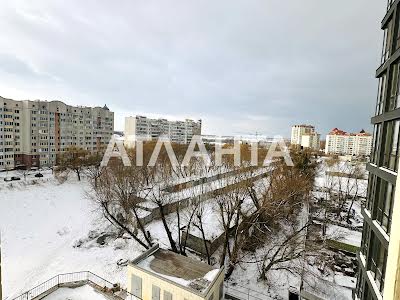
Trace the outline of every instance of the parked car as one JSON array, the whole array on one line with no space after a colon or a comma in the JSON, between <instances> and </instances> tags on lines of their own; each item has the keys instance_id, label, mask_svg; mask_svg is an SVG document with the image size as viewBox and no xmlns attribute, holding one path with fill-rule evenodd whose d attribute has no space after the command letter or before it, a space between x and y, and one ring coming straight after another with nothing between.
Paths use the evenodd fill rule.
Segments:
<instances>
[{"instance_id":1,"label":"parked car","mask_svg":"<svg viewBox=\"0 0 400 300\"><path fill-rule=\"evenodd\" d=\"M12 181L16 181L20 180L20 177L14 176L10 177L6 177L5 176L4 181L8 182Z\"/></svg>"},{"instance_id":2,"label":"parked car","mask_svg":"<svg viewBox=\"0 0 400 300\"><path fill-rule=\"evenodd\" d=\"M42 173L38 173L34 175L35 177L39 178L43 177L43 174Z\"/></svg>"}]
</instances>

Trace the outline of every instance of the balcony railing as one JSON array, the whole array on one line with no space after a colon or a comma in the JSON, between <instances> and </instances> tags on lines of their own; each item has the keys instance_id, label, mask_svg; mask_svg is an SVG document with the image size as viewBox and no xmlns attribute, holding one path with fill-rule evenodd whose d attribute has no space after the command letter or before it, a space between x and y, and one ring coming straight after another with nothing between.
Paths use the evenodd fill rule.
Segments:
<instances>
[{"instance_id":1,"label":"balcony railing","mask_svg":"<svg viewBox=\"0 0 400 300\"><path fill-rule=\"evenodd\" d=\"M61 287L65 286L69 284L75 284L79 283L86 284L90 284L102 291L109 291L115 287L112 283L88 271L82 271L82 272L59 274L35 287L12 300L30 300L34 299L39 296L43 296L47 293L51 293ZM128 300L142 300L125 291L119 295L115 294L111 294L115 299Z\"/></svg>"}]
</instances>

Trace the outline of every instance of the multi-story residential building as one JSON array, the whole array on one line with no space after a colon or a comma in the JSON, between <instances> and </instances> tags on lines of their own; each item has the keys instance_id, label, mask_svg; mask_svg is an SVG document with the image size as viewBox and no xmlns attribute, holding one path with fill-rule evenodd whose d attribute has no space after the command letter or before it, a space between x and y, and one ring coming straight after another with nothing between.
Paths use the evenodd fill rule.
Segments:
<instances>
[{"instance_id":1,"label":"multi-story residential building","mask_svg":"<svg viewBox=\"0 0 400 300\"><path fill-rule=\"evenodd\" d=\"M362 130L358 133L348 133L337 128L335 128L326 136L325 151L326 154L346 155L363 156L368 156L371 154L372 142L372 135Z\"/></svg>"},{"instance_id":2,"label":"multi-story residential building","mask_svg":"<svg viewBox=\"0 0 400 300\"><path fill-rule=\"evenodd\" d=\"M319 150L320 148L320 134L319 134L315 131L315 127L310 125L294 125L293 127L292 125L291 138L291 145L298 146L300 146L304 148L310 148L314 150Z\"/></svg>"},{"instance_id":3,"label":"multi-story residential building","mask_svg":"<svg viewBox=\"0 0 400 300\"><path fill-rule=\"evenodd\" d=\"M364 217L364 224L362 242L359 258L360 271L355 295L356 299L367 300L371 299L396 300L400 299L400 185L398 173L399 158L400 96L399 80L400 68L400 0L389 0L388 8L381 25L384 32L384 40L381 64L376 72L376 76L379 80L377 102L375 115L371 120L374 126L373 141L373 149L371 155L371 162L366 166L369 173L369 179L366 206L361 210Z\"/></svg>"},{"instance_id":4,"label":"multi-story residential building","mask_svg":"<svg viewBox=\"0 0 400 300\"><path fill-rule=\"evenodd\" d=\"M0 97L0 169L26 168L44 166L51 166L55 164L57 155L73 145L91 151L95 151L108 144L114 130L114 114L106 107L73 107L59 101L17 101Z\"/></svg>"},{"instance_id":5,"label":"multi-story residential building","mask_svg":"<svg viewBox=\"0 0 400 300\"><path fill-rule=\"evenodd\" d=\"M196 122L190 119L186 119L185 121L169 121L165 119L151 119L143 116L125 117L125 130L124 132L125 136L132 136L141 137L149 139L155 139L161 136L169 138L171 142L184 144L189 143L194 135L201 135L202 122L200 119Z\"/></svg>"}]
</instances>

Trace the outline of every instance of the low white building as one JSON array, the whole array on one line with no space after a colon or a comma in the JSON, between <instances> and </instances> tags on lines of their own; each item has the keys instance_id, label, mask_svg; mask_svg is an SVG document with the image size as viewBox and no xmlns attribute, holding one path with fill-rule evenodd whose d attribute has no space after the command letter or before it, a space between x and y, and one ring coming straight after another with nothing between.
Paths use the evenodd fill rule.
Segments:
<instances>
[{"instance_id":1,"label":"low white building","mask_svg":"<svg viewBox=\"0 0 400 300\"><path fill-rule=\"evenodd\" d=\"M215 300L224 299L224 269L210 266L202 262L160 248L156 245L140 256L128 265L128 291L139 299L168 300Z\"/></svg>"},{"instance_id":2,"label":"low white building","mask_svg":"<svg viewBox=\"0 0 400 300\"><path fill-rule=\"evenodd\" d=\"M311 125L306 125L302 124L304 125L296 125L292 126L291 137L291 145L298 146L300 146L304 148L309 148L315 150L319 150L320 148L320 134L319 134L315 131L315 127Z\"/></svg>"},{"instance_id":3,"label":"low white building","mask_svg":"<svg viewBox=\"0 0 400 300\"><path fill-rule=\"evenodd\" d=\"M372 146L372 135L362 130L358 133L348 133L337 128L334 128L327 136L326 138L325 153L328 154L363 156L368 156L371 154Z\"/></svg>"}]
</instances>

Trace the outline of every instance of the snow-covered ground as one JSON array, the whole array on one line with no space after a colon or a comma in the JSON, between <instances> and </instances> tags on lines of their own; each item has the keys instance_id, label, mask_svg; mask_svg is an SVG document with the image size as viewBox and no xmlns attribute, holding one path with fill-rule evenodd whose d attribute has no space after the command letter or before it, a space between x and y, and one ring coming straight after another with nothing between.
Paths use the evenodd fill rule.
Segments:
<instances>
[{"instance_id":1,"label":"snow-covered ground","mask_svg":"<svg viewBox=\"0 0 400 300\"><path fill-rule=\"evenodd\" d=\"M0 177L0 229L2 233L2 264L4 297L8 300L60 273L83 271L90 271L114 283L121 283L122 287L126 285L126 267L116 264L121 261L132 260L145 250L126 236L104 236L112 231L109 224L105 224L88 195L90 185L84 180L78 183L73 176L63 184L59 184L48 171L43 179L37 179L31 175L17 182L5 183ZM285 299L289 285L298 286L296 279L286 272L273 272L269 275L274 283L267 287L265 283L257 281L258 273L257 264L243 264L237 267L231 278L231 283L236 283L235 288L248 292L247 287L277 299ZM335 274L323 280L315 279L317 285L327 289L327 282L331 282L330 288L339 290L338 299L348 299L349 290L333 285L333 282L352 287L354 283L341 275ZM208 239L218 235L221 231L217 216L212 206L206 205L204 220ZM157 220L147 226L154 239L164 247L170 247L162 222ZM175 239L177 235L176 216L172 214L167 217ZM359 244L360 235L347 232L352 244ZM103 245L95 240L103 237L108 241ZM324 187L321 175L317 180L317 185ZM359 213L359 203L354 206L355 212ZM175 194L188 193L188 189ZM215 188L217 183L208 184Z\"/></svg>"},{"instance_id":2,"label":"snow-covered ground","mask_svg":"<svg viewBox=\"0 0 400 300\"><path fill-rule=\"evenodd\" d=\"M359 247L361 246L362 233L358 231L351 230L347 228L340 226L329 224L327 230L327 235L330 236L335 236L335 235L339 237L337 240L344 243L354 246Z\"/></svg>"},{"instance_id":3,"label":"snow-covered ground","mask_svg":"<svg viewBox=\"0 0 400 300\"><path fill-rule=\"evenodd\" d=\"M133 259L143 251L132 240L117 239L107 246L102 246L96 243L85 247L73 248L78 239L85 239L90 231L96 230L100 233L104 227L87 195L89 187L86 182L77 182L72 179L60 185L55 179L41 181L37 184L27 186L23 181L10 184L0 184L0 227L2 234L2 264L4 299L9 299L60 273L83 271L91 271L112 282L119 282L125 285L126 279L126 268L117 266L117 261L121 259Z\"/></svg>"},{"instance_id":4,"label":"snow-covered ground","mask_svg":"<svg viewBox=\"0 0 400 300\"><path fill-rule=\"evenodd\" d=\"M109 299L91 287L87 285L84 286L76 288L61 288L57 290L45 298L45 300L100 300L105 300Z\"/></svg>"}]
</instances>

